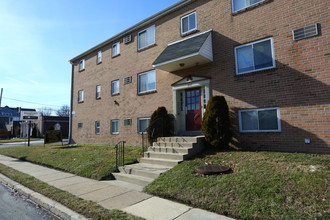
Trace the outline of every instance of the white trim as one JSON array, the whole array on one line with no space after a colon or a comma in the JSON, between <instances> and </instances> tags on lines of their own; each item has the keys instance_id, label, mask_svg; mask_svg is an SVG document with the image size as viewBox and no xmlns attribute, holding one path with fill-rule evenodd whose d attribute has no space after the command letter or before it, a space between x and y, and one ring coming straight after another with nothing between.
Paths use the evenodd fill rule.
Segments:
<instances>
[{"instance_id":1,"label":"white trim","mask_svg":"<svg viewBox=\"0 0 330 220\"><path fill-rule=\"evenodd\" d=\"M117 42L113 44L112 47L112 57L116 56L120 54L120 42ZM119 53L114 54L114 46L117 46L116 51L117 52Z\"/></svg>"},{"instance_id":2,"label":"white trim","mask_svg":"<svg viewBox=\"0 0 330 220\"><path fill-rule=\"evenodd\" d=\"M236 75L246 74L247 73L260 71L274 68L276 67L275 56L274 50L273 37L268 37L270 38L267 38L260 40L245 44L238 46L234 48L235 58ZM272 62L272 66L263 68L257 69L252 70L243 72L238 72L237 52L237 48L238 49L252 45L252 49L253 49L253 45L261 42L268 41L266 40L270 40L271 48ZM253 66L255 69L255 66L253 62ZM253 61L254 63L254 58Z\"/></svg>"},{"instance_id":3,"label":"white trim","mask_svg":"<svg viewBox=\"0 0 330 220\"><path fill-rule=\"evenodd\" d=\"M113 120L111 120L110 133L113 134L119 134L119 120L117 119ZM113 127L112 123L115 122L118 124L118 131L117 132L113 132Z\"/></svg>"},{"instance_id":4,"label":"white trim","mask_svg":"<svg viewBox=\"0 0 330 220\"><path fill-rule=\"evenodd\" d=\"M111 95L115 95L120 93L120 84L119 79L117 80L115 80L111 82ZM118 92L113 92L113 87L114 89L113 84L115 83L118 82Z\"/></svg>"},{"instance_id":5,"label":"white trim","mask_svg":"<svg viewBox=\"0 0 330 220\"><path fill-rule=\"evenodd\" d=\"M139 31L137 35L137 42L138 48L137 46L138 51L151 45L155 44L155 40L156 36L155 38L156 33L155 24L150 26L149 27L144 29L144 30ZM153 28L154 32L153 41L152 43L140 48L139 41L140 33L141 33L145 31L147 34L149 29L150 31L150 28Z\"/></svg>"},{"instance_id":6,"label":"white trim","mask_svg":"<svg viewBox=\"0 0 330 220\"><path fill-rule=\"evenodd\" d=\"M101 50L97 52L97 64L101 63L102 61L102 51Z\"/></svg>"},{"instance_id":7,"label":"white trim","mask_svg":"<svg viewBox=\"0 0 330 220\"><path fill-rule=\"evenodd\" d=\"M248 109L242 109L238 111L239 119L239 128L240 132L245 133L256 133L261 132L259 133L270 132L281 132L281 125L280 112L280 108L278 107L269 107L271 108L266 108ZM242 112L255 111L263 111L266 110L277 110L277 113L278 129L276 130L242 130L242 118L241 114ZM259 118L258 120L258 128L259 126Z\"/></svg>"},{"instance_id":8,"label":"white trim","mask_svg":"<svg viewBox=\"0 0 330 220\"><path fill-rule=\"evenodd\" d=\"M156 91L156 80L157 82L156 75L156 70L152 70L148 71L145 72L141 73L140 72L137 76L138 80L137 86L138 86L137 90L139 95L140 94L147 93L152 91ZM146 75L151 73L152 72L153 72L155 76L155 89L150 89L149 91L148 87L146 91L142 91L141 93L140 88L140 76L142 75Z\"/></svg>"},{"instance_id":9,"label":"white trim","mask_svg":"<svg viewBox=\"0 0 330 220\"><path fill-rule=\"evenodd\" d=\"M78 93L78 103L84 102L84 90L79 90ZM81 101L80 98L80 96L81 97ZM81 96L80 95L81 93Z\"/></svg>"},{"instance_id":10,"label":"white trim","mask_svg":"<svg viewBox=\"0 0 330 220\"><path fill-rule=\"evenodd\" d=\"M85 69L85 59L81 59L79 62L79 68L78 66L79 71L81 71ZM82 68L80 65L82 62Z\"/></svg>"},{"instance_id":11,"label":"white trim","mask_svg":"<svg viewBox=\"0 0 330 220\"><path fill-rule=\"evenodd\" d=\"M191 13L182 17L181 16L180 23L181 31L181 35L187 34L193 31L197 30L197 15L196 11L195 11ZM189 16L193 15L194 14L195 16L195 28L192 29L185 32L183 32L183 24L182 22L184 18L188 18L188 30L189 28Z\"/></svg>"},{"instance_id":12,"label":"white trim","mask_svg":"<svg viewBox=\"0 0 330 220\"><path fill-rule=\"evenodd\" d=\"M183 39L178 40L168 44L168 46L181 42L187 40L198 36L206 33L209 32L213 31L213 29L209 29L209 30L203 32L190 36Z\"/></svg>"},{"instance_id":13,"label":"white trim","mask_svg":"<svg viewBox=\"0 0 330 220\"><path fill-rule=\"evenodd\" d=\"M260 3L261 2L266 1L264 0L260 1L256 3L248 5L246 5L246 0L245 3L245 7L241 9L234 11L234 1L236 0L231 0L232 6L232 13L234 13L238 11L242 10L249 7Z\"/></svg>"},{"instance_id":14,"label":"white trim","mask_svg":"<svg viewBox=\"0 0 330 220\"><path fill-rule=\"evenodd\" d=\"M101 85L97 85L96 88L96 99L102 98L101 97ZM99 89L99 95L98 92L98 87Z\"/></svg>"},{"instance_id":15,"label":"white trim","mask_svg":"<svg viewBox=\"0 0 330 220\"><path fill-rule=\"evenodd\" d=\"M149 120L148 125L149 127L149 123L151 118L149 117L145 117L141 118L137 118L138 120L138 133L141 134L144 132L140 132L140 120Z\"/></svg>"}]
</instances>

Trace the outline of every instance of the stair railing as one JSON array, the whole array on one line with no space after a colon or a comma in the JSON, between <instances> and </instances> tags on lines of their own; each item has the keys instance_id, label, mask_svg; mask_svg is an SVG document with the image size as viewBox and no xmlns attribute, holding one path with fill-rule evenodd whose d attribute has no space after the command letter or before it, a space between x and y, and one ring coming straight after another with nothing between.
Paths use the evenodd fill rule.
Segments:
<instances>
[{"instance_id":1,"label":"stair railing","mask_svg":"<svg viewBox=\"0 0 330 220\"><path fill-rule=\"evenodd\" d=\"M123 141L118 142L115 146L116 152L116 170L119 171L119 166L124 166L124 153L125 143L127 142Z\"/></svg>"},{"instance_id":2,"label":"stair railing","mask_svg":"<svg viewBox=\"0 0 330 220\"><path fill-rule=\"evenodd\" d=\"M142 139L142 155L144 158L144 154L148 147L152 146L153 142L157 141L157 138L160 137L164 137L165 135L165 131L167 127L167 120L165 120L165 117L162 117L157 119L151 124L141 133ZM148 134L148 132L150 134L150 138Z\"/></svg>"}]
</instances>

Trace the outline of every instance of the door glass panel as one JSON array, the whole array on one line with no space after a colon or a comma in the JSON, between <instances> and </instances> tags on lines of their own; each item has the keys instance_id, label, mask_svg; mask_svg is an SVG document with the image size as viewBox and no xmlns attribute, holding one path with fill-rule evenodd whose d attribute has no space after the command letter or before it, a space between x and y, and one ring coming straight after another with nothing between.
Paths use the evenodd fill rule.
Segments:
<instances>
[{"instance_id":1,"label":"door glass panel","mask_svg":"<svg viewBox=\"0 0 330 220\"><path fill-rule=\"evenodd\" d=\"M196 102L196 110L199 110L200 108L200 103L198 102Z\"/></svg>"},{"instance_id":2,"label":"door glass panel","mask_svg":"<svg viewBox=\"0 0 330 220\"><path fill-rule=\"evenodd\" d=\"M187 92L187 97L190 97L191 95L190 91Z\"/></svg>"},{"instance_id":3,"label":"door glass panel","mask_svg":"<svg viewBox=\"0 0 330 220\"><path fill-rule=\"evenodd\" d=\"M196 90L196 96L199 96L200 90Z\"/></svg>"},{"instance_id":4,"label":"door glass panel","mask_svg":"<svg viewBox=\"0 0 330 220\"><path fill-rule=\"evenodd\" d=\"M193 90L192 89L191 94L192 97L195 96L195 91Z\"/></svg>"},{"instance_id":5,"label":"door glass panel","mask_svg":"<svg viewBox=\"0 0 330 220\"><path fill-rule=\"evenodd\" d=\"M190 104L191 104L191 98L187 98L187 103Z\"/></svg>"},{"instance_id":6,"label":"door glass panel","mask_svg":"<svg viewBox=\"0 0 330 220\"><path fill-rule=\"evenodd\" d=\"M200 97L198 96L196 96L195 101L196 103L199 102Z\"/></svg>"},{"instance_id":7,"label":"door glass panel","mask_svg":"<svg viewBox=\"0 0 330 220\"><path fill-rule=\"evenodd\" d=\"M188 110L191 110L191 104L188 104L187 107Z\"/></svg>"}]
</instances>

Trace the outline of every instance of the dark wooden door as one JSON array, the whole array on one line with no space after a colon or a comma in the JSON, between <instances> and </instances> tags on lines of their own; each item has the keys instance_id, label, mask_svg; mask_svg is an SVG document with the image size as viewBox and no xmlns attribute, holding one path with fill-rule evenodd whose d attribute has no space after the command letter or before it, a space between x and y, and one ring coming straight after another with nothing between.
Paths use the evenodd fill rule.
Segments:
<instances>
[{"instance_id":1,"label":"dark wooden door","mask_svg":"<svg viewBox=\"0 0 330 220\"><path fill-rule=\"evenodd\" d=\"M202 117L201 110L201 90L200 88L196 88L194 89L190 89L185 91L186 93L186 130L189 131L200 130L201 128Z\"/></svg>"}]
</instances>

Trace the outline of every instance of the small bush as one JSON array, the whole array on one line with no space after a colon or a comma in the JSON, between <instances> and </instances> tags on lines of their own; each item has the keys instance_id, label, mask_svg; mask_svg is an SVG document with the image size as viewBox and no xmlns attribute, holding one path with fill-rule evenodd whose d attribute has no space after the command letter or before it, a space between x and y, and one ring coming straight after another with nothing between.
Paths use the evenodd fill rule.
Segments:
<instances>
[{"instance_id":1,"label":"small bush","mask_svg":"<svg viewBox=\"0 0 330 220\"><path fill-rule=\"evenodd\" d=\"M232 135L230 128L230 122L228 106L226 101L223 96L212 96L209 101L202 121L202 131L205 136L205 139L211 146L223 148L227 146L231 139Z\"/></svg>"},{"instance_id":2,"label":"small bush","mask_svg":"<svg viewBox=\"0 0 330 220\"><path fill-rule=\"evenodd\" d=\"M171 125L171 120L169 115L165 107L161 106L163 107L158 107L158 109L154 111L151 117L149 124L148 131L147 129L149 143L151 143L156 139L159 137L167 137L171 135L172 134Z\"/></svg>"}]
</instances>

